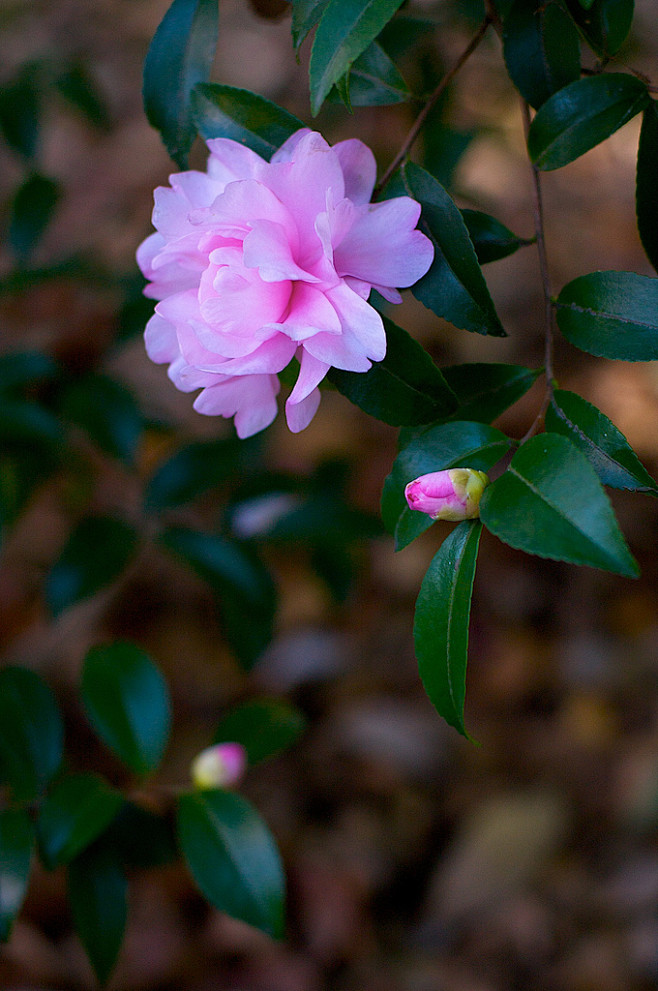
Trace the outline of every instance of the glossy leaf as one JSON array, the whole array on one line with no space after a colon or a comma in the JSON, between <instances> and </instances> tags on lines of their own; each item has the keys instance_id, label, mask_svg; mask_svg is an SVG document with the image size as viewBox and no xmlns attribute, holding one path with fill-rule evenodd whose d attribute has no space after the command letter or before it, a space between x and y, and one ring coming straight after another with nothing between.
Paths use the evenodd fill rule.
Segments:
<instances>
[{"instance_id":1,"label":"glossy leaf","mask_svg":"<svg viewBox=\"0 0 658 991\"><path fill-rule=\"evenodd\" d=\"M154 35L144 65L143 95L145 111L151 125L158 130L169 153L181 168L187 168L187 157L196 133L190 106L191 94L195 86L208 80L214 58L218 32L218 0L174 0Z\"/></svg>"},{"instance_id":2,"label":"glossy leaf","mask_svg":"<svg viewBox=\"0 0 658 991\"><path fill-rule=\"evenodd\" d=\"M580 39L573 20L559 3L527 0L515 0L505 18L503 36L505 60L510 77L525 100L534 108L538 108L554 93L568 84L580 78Z\"/></svg>"},{"instance_id":3,"label":"glossy leaf","mask_svg":"<svg viewBox=\"0 0 658 991\"><path fill-rule=\"evenodd\" d=\"M316 26L330 0L292 0L292 21L291 28L295 50L299 48L310 31Z\"/></svg>"},{"instance_id":4,"label":"glossy leaf","mask_svg":"<svg viewBox=\"0 0 658 991\"><path fill-rule=\"evenodd\" d=\"M220 722L213 739L213 743L237 742L246 748L249 764L253 765L274 756L294 744L306 727L306 720L303 714L287 701L263 698L248 701L230 711Z\"/></svg>"},{"instance_id":5,"label":"glossy leaf","mask_svg":"<svg viewBox=\"0 0 658 991\"><path fill-rule=\"evenodd\" d=\"M574 279L563 288L557 300L557 322L564 336L577 347L596 356L631 361L645 361L658 359L658 279L627 272L604 271L591 273Z\"/></svg>"},{"instance_id":6,"label":"glossy leaf","mask_svg":"<svg viewBox=\"0 0 658 991\"><path fill-rule=\"evenodd\" d=\"M0 942L6 942L9 938L13 922L21 907L27 890L29 880L34 834L32 823L27 813L23 809L0 809Z\"/></svg>"},{"instance_id":7,"label":"glossy leaf","mask_svg":"<svg viewBox=\"0 0 658 991\"><path fill-rule=\"evenodd\" d=\"M434 260L427 274L412 287L413 294L431 310L460 328L483 334L506 336L498 318L461 213L441 184L422 168L409 162L401 171L406 193L421 203L422 213L419 228L432 240L435 250Z\"/></svg>"},{"instance_id":8,"label":"glossy leaf","mask_svg":"<svg viewBox=\"0 0 658 991\"><path fill-rule=\"evenodd\" d=\"M252 551L217 534L181 529L166 530L161 539L164 545L185 562L208 584L216 595L220 609L224 632L231 647L243 666L248 670L258 658L272 637L276 604L275 590L270 574Z\"/></svg>"},{"instance_id":9,"label":"glossy leaf","mask_svg":"<svg viewBox=\"0 0 658 991\"><path fill-rule=\"evenodd\" d=\"M658 496L658 486L646 470L624 436L605 414L577 394L562 390L555 390L545 418L546 426L549 431L568 437L587 457L603 484L616 488L650 492Z\"/></svg>"},{"instance_id":10,"label":"glossy leaf","mask_svg":"<svg viewBox=\"0 0 658 991\"><path fill-rule=\"evenodd\" d=\"M410 91L402 75L393 61L379 44L373 42L359 58L355 61L346 77L349 81L348 89L351 106L380 106L391 105L407 101L411 96Z\"/></svg>"},{"instance_id":11,"label":"glossy leaf","mask_svg":"<svg viewBox=\"0 0 658 991\"><path fill-rule=\"evenodd\" d=\"M8 243L16 258L21 262L27 261L37 246L53 214L60 196L59 186L51 179L38 174L32 174L18 189L11 204L9 223Z\"/></svg>"},{"instance_id":12,"label":"glossy leaf","mask_svg":"<svg viewBox=\"0 0 658 991\"><path fill-rule=\"evenodd\" d=\"M608 73L579 79L555 93L540 108L530 126L528 138L528 150L534 164L542 170L557 169L573 161L607 138L646 107L649 97L644 83L627 73Z\"/></svg>"},{"instance_id":13,"label":"glossy leaf","mask_svg":"<svg viewBox=\"0 0 658 991\"><path fill-rule=\"evenodd\" d=\"M432 525L433 521L425 514L409 509L404 494L404 489L408 483L423 474L452 467L468 467L487 472L509 451L510 442L502 432L481 423L459 421L430 426L419 433L400 451L384 484L382 499L382 518L387 529L395 535L396 549L401 550Z\"/></svg>"},{"instance_id":14,"label":"glossy leaf","mask_svg":"<svg viewBox=\"0 0 658 991\"><path fill-rule=\"evenodd\" d=\"M350 68L353 63L367 48L397 11L403 0L329 0L318 25L312 48L309 69L309 76L312 113L316 115L331 88Z\"/></svg>"},{"instance_id":15,"label":"glossy leaf","mask_svg":"<svg viewBox=\"0 0 658 991\"><path fill-rule=\"evenodd\" d=\"M502 259L516 252L520 247L533 243L531 239L520 238L494 217L480 211L468 209L464 209L460 211L476 253L477 259L480 265Z\"/></svg>"},{"instance_id":16,"label":"glossy leaf","mask_svg":"<svg viewBox=\"0 0 658 991\"><path fill-rule=\"evenodd\" d=\"M123 939L127 916L127 882L123 868L113 851L104 847L92 847L73 860L68 867L68 897L75 929L83 945L99 983L105 986L113 970Z\"/></svg>"},{"instance_id":17,"label":"glossy leaf","mask_svg":"<svg viewBox=\"0 0 658 991\"><path fill-rule=\"evenodd\" d=\"M168 688L160 671L147 655L133 644L117 642L104 647L93 648L86 656L82 673L82 697L87 717L98 734L123 762L139 775L154 770L160 762L168 741L170 725L170 706Z\"/></svg>"},{"instance_id":18,"label":"glossy leaf","mask_svg":"<svg viewBox=\"0 0 658 991\"><path fill-rule=\"evenodd\" d=\"M629 577L637 577L638 567L623 538L606 494L585 455L562 435L547 433L530 439L515 454L507 471L484 491L480 505L481 520L489 530L510 546L538 556L604 569Z\"/></svg>"},{"instance_id":19,"label":"glossy leaf","mask_svg":"<svg viewBox=\"0 0 658 991\"><path fill-rule=\"evenodd\" d=\"M567 0L567 7L591 47L598 53L605 56L615 55L627 37L631 27L634 13L634 0Z\"/></svg>"},{"instance_id":20,"label":"glossy leaf","mask_svg":"<svg viewBox=\"0 0 658 991\"><path fill-rule=\"evenodd\" d=\"M39 351L19 351L6 354L0 356L0 393L12 394L30 387L39 382L54 378L57 373L57 365L49 355Z\"/></svg>"},{"instance_id":21,"label":"glossy leaf","mask_svg":"<svg viewBox=\"0 0 658 991\"><path fill-rule=\"evenodd\" d=\"M281 862L275 843L267 827L255 810L239 795L224 790L207 790L180 796L178 807L178 826L181 849L191 874L202 893L214 907L275 937L282 936L284 917L284 880Z\"/></svg>"},{"instance_id":22,"label":"glossy leaf","mask_svg":"<svg viewBox=\"0 0 658 991\"><path fill-rule=\"evenodd\" d=\"M92 375L73 383L65 392L62 399L62 417L85 430L93 441L105 452L129 465L133 463L142 433L143 423L139 409L133 395L120 383L101 375Z\"/></svg>"},{"instance_id":23,"label":"glossy leaf","mask_svg":"<svg viewBox=\"0 0 658 991\"><path fill-rule=\"evenodd\" d=\"M106 783L99 775L88 773L66 775L53 787L41 809L37 823L40 849L45 866L51 869L68 863L88 846L106 829L117 814L122 804L123 798Z\"/></svg>"},{"instance_id":24,"label":"glossy leaf","mask_svg":"<svg viewBox=\"0 0 658 991\"><path fill-rule=\"evenodd\" d=\"M387 339L387 353L383 361L374 363L369 371L364 373L349 372L333 368L328 373L328 379L345 396L370 415L394 426L423 424L449 415L457 406L456 398L444 379L442 374L423 347L390 320L383 318Z\"/></svg>"},{"instance_id":25,"label":"glossy leaf","mask_svg":"<svg viewBox=\"0 0 658 991\"><path fill-rule=\"evenodd\" d=\"M132 527L120 520L108 517L89 517L82 520L73 531L59 558L53 566L46 580L46 597L50 608L55 616L75 603L92 595L111 584L122 572L134 555L137 545L137 536Z\"/></svg>"},{"instance_id":26,"label":"glossy leaf","mask_svg":"<svg viewBox=\"0 0 658 991\"><path fill-rule=\"evenodd\" d=\"M24 668L6 667L0 671L0 777L9 783L16 798L30 800L42 792L57 772L62 759L63 741L63 725L57 704L50 689L37 674Z\"/></svg>"},{"instance_id":27,"label":"glossy leaf","mask_svg":"<svg viewBox=\"0 0 658 991\"><path fill-rule=\"evenodd\" d=\"M647 256L654 268L658 271L658 185L656 178L658 167L658 105L653 99L647 106L644 112L638 147L636 191L636 203L638 231Z\"/></svg>"},{"instance_id":28,"label":"glossy leaf","mask_svg":"<svg viewBox=\"0 0 658 991\"><path fill-rule=\"evenodd\" d=\"M257 462L261 444L258 436L244 441L234 437L229 437L218 440L197 442L179 448L171 457L158 467L147 485L145 499L146 508L160 510L184 504L218 485L231 479L242 478Z\"/></svg>"},{"instance_id":29,"label":"glossy leaf","mask_svg":"<svg viewBox=\"0 0 658 991\"><path fill-rule=\"evenodd\" d=\"M294 133L305 126L298 118L263 97L249 91L225 85L207 83L196 86L192 94L192 115L196 126L204 139L219 138L228 138L244 144L267 160Z\"/></svg>"},{"instance_id":30,"label":"glossy leaf","mask_svg":"<svg viewBox=\"0 0 658 991\"><path fill-rule=\"evenodd\" d=\"M460 365L444 367L442 371L446 380L458 398L459 406L450 418L455 419L490 423L522 397L527 392L542 373L542 369L529 369L524 366L500 364L471 363Z\"/></svg>"},{"instance_id":31,"label":"glossy leaf","mask_svg":"<svg viewBox=\"0 0 658 991\"><path fill-rule=\"evenodd\" d=\"M428 696L440 715L463 735L468 736L464 724L464 709L470 609L478 548L482 525L478 520L463 522L452 530L433 559L421 585L415 611L414 628L414 641L420 676Z\"/></svg>"}]
</instances>

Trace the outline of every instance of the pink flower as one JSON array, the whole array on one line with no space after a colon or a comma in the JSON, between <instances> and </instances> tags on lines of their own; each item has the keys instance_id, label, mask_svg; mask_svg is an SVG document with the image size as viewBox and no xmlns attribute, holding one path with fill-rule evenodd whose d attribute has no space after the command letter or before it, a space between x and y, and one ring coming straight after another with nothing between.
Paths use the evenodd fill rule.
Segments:
<instances>
[{"instance_id":1,"label":"pink flower","mask_svg":"<svg viewBox=\"0 0 658 991\"><path fill-rule=\"evenodd\" d=\"M478 517L480 500L485 487L490 483L488 477L484 472L467 468L455 468L425 474L409 483L405 489L405 496L410 509L426 513L434 520L459 521Z\"/></svg>"},{"instance_id":2,"label":"pink flower","mask_svg":"<svg viewBox=\"0 0 658 991\"><path fill-rule=\"evenodd\" d=\"M146 349L153 362L169 363L169 376L180 391L202 390L193 404L198 413L234 417L238 435L245 438L269 425L277 414L278 374L296 357L300 375L285 406L288 425L295 433L308 425L320 403L318 385L331 366L362 373L385 356L386 340L381 316L366 302L373 287L390 302L401 302L397 288L411 286L428 270L434 254L431 242L416 228L421 206L407 196L370 204L377 170L372 152L359 140L345 140L331 148L319 134L303 128L290 137L268 163L251 150L230 139L210 139L206 172L190 171L170 176L171 187L156 188L153 223L157 231L143 242L137 252L138 263L150 283L144 292L159 301L145 331Z\"/></svg>"},{"instance_id":3,"label":"pink flower","mask_svg":"<svg viewBox=\"0 0 658 991\"><path fill-rule=\"evenodd\" d=\"M197 755L191 766L191 775L195 787L201 789L207 789L233 786L241 780L245 772L247 763L247 754L245 749L240 743L224 743L210 746Z\"/></svg>"}]
</instances>

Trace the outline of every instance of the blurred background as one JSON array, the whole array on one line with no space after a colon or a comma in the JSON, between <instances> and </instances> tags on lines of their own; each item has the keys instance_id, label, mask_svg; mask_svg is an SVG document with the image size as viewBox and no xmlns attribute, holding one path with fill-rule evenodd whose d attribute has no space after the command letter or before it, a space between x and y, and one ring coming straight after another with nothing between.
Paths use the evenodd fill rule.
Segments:
<instances>
[{"instance_id":1,"label":"blurred background","mask_svg":"<svg viewBox=\"0 0 658 991\"><path fill-rule=\"evenodd\" d=\"M187 780L189 761L207 742L223 713L238 700L263 695L289 699L308 717L308 729L292 750L249 772L243 791L266 818L280 845L289 877L288 940L282 946L207 907L181 866L141 872L133 877L127 937L111 987L171 991L647 991L658 986L658 508L648 496L613 493L613 504L643 574L638 582L521 555L484 534L475 585L466 714L476 747L445 726L424 696L412 651L413 608L420 581L447 528L435 527L397 556L379 521L377 502L396 450L396 433L328 390L313 422L301 435L289 435L282 418L252 443L234 443L232 424L199 416L145 355L140 333L149 315L133 253L150 228L153 189L175 170L141 107L141 64L167 0L2 0L0 185L4 238L0 264L0 357L28 350L42 355L19 398L38 411L20 420L5 374L0 457L3 535L0 580L1 662L33 667L52 685L65 710L70 758L126 784L113 760L91 738L76 701L80 664L90 645L111 638L131 639L147 649L165 673L174 698L174 735L158 781L166 787ZM491 32L440 105L414 155L451 187L459 205L490 212L524 238L533 236L531 189L519 101L505 74L498 40ZM553 288L596 268L651 273L634 228L634 175L639 119L570 166L543 178ZM236 660L235 641L248 617L227 619L211 589L162 550L152 538L155 506L160 520L251 540L279 590L273 638L249 673ZM533 247L485 267L490 289L509 336L504 342L456 331L409 297L392 315L444 365L474 360L542 364L542 298ZM295 61L285 0L220 0L220 40L213 79L264 94L308 122L307 43ZM93 977L66 910L64 873L37 871L10 943L0 951L0 987L23 989L92 987ZM561 387L577 390L611 417L655 476L658 471L658 373L655 366L598 361L558 343L557 373ZM43 590L74 527L90 513L126 520L140 531L138 554L118 577L100 577L97 593L56 609ZM410 59L400 44L399 65L414 92L427 93L465 45L482 15L477 2L416 2L404 12L430 22ZM372 146L383 170L400 145L420 104L347 110L330 102L313 125L332 142L355 135ZM622 58L658 82L658 35L654 0L638 0L634 32ZM524 434L542 401L538 385L496 424L516 438ZM162 471L181 450L197 452L179 475ZM192 163L203 168L203 147L196 146Z\"/></svg>"}]
</instances>

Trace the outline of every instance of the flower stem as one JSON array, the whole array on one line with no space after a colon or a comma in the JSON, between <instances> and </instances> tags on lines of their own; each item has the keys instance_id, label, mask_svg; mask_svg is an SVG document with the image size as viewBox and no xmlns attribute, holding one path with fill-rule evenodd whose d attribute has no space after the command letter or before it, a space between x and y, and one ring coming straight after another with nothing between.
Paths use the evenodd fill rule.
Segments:
<instances>
[{"instance_id":1,"label":"flower stem","mask_svg":"<svg viewBox=\"0 0 658 991\"><path fill-rule=\"evenodd\" d=\"M386 185L394 173L407 157L430 113L454 78L479 45L492 21L491 15L487 14L480 25L477 31L454 64L442 78L440 82L427 101L422 110L414 122L399 151L384 173L374 192L377 196Z\"/></svg>"}]
</instances>

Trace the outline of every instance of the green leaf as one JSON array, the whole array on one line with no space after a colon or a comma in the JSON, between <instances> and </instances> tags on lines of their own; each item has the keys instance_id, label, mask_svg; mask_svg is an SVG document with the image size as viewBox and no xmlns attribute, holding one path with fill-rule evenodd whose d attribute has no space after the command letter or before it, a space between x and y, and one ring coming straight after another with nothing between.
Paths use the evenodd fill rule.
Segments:
<instances>
[{"instance_id":1,"label":"green leaf","mask_svg":"<svg viewBox=\"0 0 658 991\"><path fill-rule=\"evenodd\" d=\"M316 115L331 88L350 68L353 63L366 49L397 11L404 0L329 0L319 22L312 48L309 69L312 114Z\"/></svg>"},{"instance_id":2,"label":"green leaf","mask_svg":"<svg viewBox=\"0 0 658 991\"><path fill-rule=\"evenodd\" d=\"M658 167L658 105L652 100L644 111L638 149L636 187L636 207L638 231L647 256L654 268L658 270L658 185L655 180Z\"/></svg>"},{"instance_id":3,"label":"green leaf","mask_svg":"<svg viewBox=\"0 0 658 991\"><path fill-rule=\"evenodd\" d=\"M521 247L533 243L533 239L526 239L518 237L504 225L493 217L483 212L469 209L464 209L460 211L476 253L477 259L480 265L502 259L514 253Z\"/></svg>"},{"instance_id":4,"label":"green leaf","mask_svg":"<svg viewBox=\"0 0 658 991\"><path fill-rule=\"evenodd\" d=\"M0 87L0 130L8 146L28 160L35 158L39 140L40 94L33 65L28 65L11 81Z\"/></svg>"},{"instance_id":5,"label":"green leaf","mask_svg":"<svg viewBox=\"0 0 658 991\"><path fill-rule=\"evenodd\" d=\"M105 452L129 465L133 464L138 444L142 434L143 422L138 406L132 394L120 383L101 375L91 375L71 384L62 397L62 417L85 430L96 444Z\"/></svg>"},{"instance_id":6,"label":"green leaf","mask_svg":"<svg viewBox=\"0 0 658 991\"><path fill-rule=\"evenodd\" d=\"M524 366L500 364L469 363L460 365L444 367L443 373L446 380L456 395L459 403L457 410L451 415L451 419L490 423L522 397L527 392L542 373L542 369L529 369Z\"/></svg>"},{"instance_id":7,"label":"green leaf","mask_svg":"<svg viewBox=\"0 0 658 991\"><path fill-rule=\"evenodd\" d=\"M432 311L462 329L497 336L505 336L505 332L498 318L461 213L441 184L422 168L409 162L401 171L406 192L422 205L422 213L419 228L431 239L435 249L434 261L427 274L412 287L413 294Z\"/></svg>"},{"instance_id":8,"label":"green leaf","mask_svg":"<svg viewBox=\"0 0 658 991\"><path fill-rule=\"evenodd\" d=\"M538 0L515 0L505 18L503 36L505 62L511 78L525 100L535 108L539 107L554 93L568 84L580 78L580 39L573 21L558 2L543 3Z\"/></svg>"},{"instance_id":9,"label":"green leaf","mask_svg":"<svg viewBox=\"0 0 658 991\"><path fill-rule=\"evenodd\" d=\"M219 789L181 795L178 806L179 840L186 863L199 889L214 907L277 938L282 936L284 917L284 880L281 862L275 843L266 825L249 803L234 793Z\"/></svg>"},{"instance_id":10,"label":"green leaf","mask_svg":"<svg viewBox=\"0 0 658 991\"><path fill-rule=\"evenodd\" d=\"M384 317L387 340L387 352L383 361L374 363L369 371L364 373L349 372L333 368L328 373L328 380L353 403L370 415L394 426L424 424L448 415L457 407L456 399L440 371L424 348L405 331Z\"/></svg>"},{"instance_id":11,"label":"green leaf","mask_svg":"<svg viewBox=\"0 0 658 991\"><path fill-rule=\"evenodd\" d=\"M161 538L163 544L192 568L211 588L216 595L219 603L223 627L227 640L243 667L250 669L272 638L276 605L276 593L270 574L251 549L215 534L178 528L173 528L164 532Z\"/></svg>"},{"instance_id":12,"label":"green leaf","mask_svg":"<svg viewBox=\"0 0 658 991\"><path fill-rule=\"evenodd\" d=\"M547 433L530 439L515 454L507 471L484 491L480 505L480 516L485 526L503 541L513 547L538 556L599 568L630 577L638 576L638 567L623 538L606 494L585 455L563 436Z\"/></svg>"},{"instance_id":13,"label":"green leaf","mask_svg":"<svg viewBox=\"0 0 658 991\"><path fill-rule=\"evenodd\" d=\"M36 383L54 378L57 373L57 365L50 356L38 351L22 351L10 353L0 356L0 392L12 394L16 391L22 391Z\"/></svg>"},{"instance_id":14,"label":"green leaf","mask_svg":"<svg viewBox=\"0 0 658 991\"><path fill-rule=\"evenodd\" d=\"M58 560L54 564L46 580L46 597L50 608L54 615L59 615L64 609L112 584L123 571L135 553L137 546L137 536L133 528L121 520L108 517L89 517L82 520L74 529Z\"/></svg>"},{"instance_id":15,"label":"green leaf","mask_svg":"<svg viewBox=\"0 0 658 991\"><path fill-rule=\"evenodd\" d=\"M9 939L13 922L22 905L28 886L34 837L32 822L25 810L11 809L1 809L0 814L0 942L5 942Z\"/></svg>"},{"instance_id":16,"label":"green leaf","mask_svg":"<svg viewBox=\"0 0 658 991\"><path fill-rule=\"evenodd\" d=\"M387 529L395 535L396 549L401 550L434 523L428 515L409 509L404 494L406 485L419 476L431 472L456 467L467 467L487 472L509 451L510 442L504 434L490 426L475 422L464 422L458 421L427 427L419 433L400 451L384 484L382 499L382 518Z\"/></svg>"},{"instance_id":17,"label":"green leaf","mask_svg":"<svg viewBox=\"0 0 658 991\"><path fill-rule=\"evenodd\" d=\"M319 21L330 0L292 0L292 19L291 30L295 49L299 48L308 34Z\"/></svg>"},{"instance_id":18,"label":"green leaf","mask_svg":"<svg viewBox=\"0 0 658 991\"><path fill-rule=\"evenodd\" d=\"M634 0L567 0L567 7L588 43L598 54L609 57L617 52L625 40L631 28L634 11Z\"/></svg>"},{"instance_id":19,"label":"green leaf","mask_svg":"<svg viewBox=\"0 0 658 991\"><path fill-rule=\"evenodd\" d=\"M244 477L257 463L262 441L258 437L241 440L235 437L223 438L219 440L193 443L180 448L166 461L158 467L146 487L145 508L161 510L187 503L203 493L227 481Z\"/></svg>"},{"instance_id":20,"label":"green leaf","mask_svg":"<svg viewBox=\"0 0 658 991\"><path fill-rule=\"evenodd\" d=\"M94 841L109 825L117 814L123 802L122 796L112 789L101 776L89 773L67 775L53 787L41 809L37 823L39 842L44 864L50 869L68 863Z\"/></svg>"},{"instance_id":21,"label":"green leaf","mask_svg":"<svg viewBox=\"0 0 658 991\"><path fill-rule=\"evenodd\" d=\"M60 196L59 186L53 180L38 174L33 174L25 180L16 193L11 204L8 237L9 246L18 260L23 263L28 260L37 246L53 214Z\"/></svg>"},{"instance_id":22,"label":"green leaf","mask_svg":"<svg viewBox=\"0 0 658 991\"><path fill-rule=\"evenodd\" d=\"M478 520L461 522L444 541L431 563L422 583L416 606L414 624L414 641L420 676L429 698L439 714L463 735L468 737L464 724L464 705L470 608L478 548L482 525Z\"/></svg>"},{"instance_id":23,"label":"green leaf","mask_svg":"<svg viewBox=\"0 0 658 991\"><path fill-rule=\"evenodd\" d=\"M218 0L174 0L157 30L149 48L144 65L143 93L146 116L153 127L160 131L164 143L170 155L182 169L187 168L187 157L196 133L190 106L192 92L195 86L208 80L214 58L218 32Z\"/></svg>"},{"instance_id":24,"label":"green leaf","mask_svg":"<svg viewBox=\"0 0 658 991\"><path fill-rule=\"evenodd\" d=\"M574 279L563 288L557 300L557 320L560 330L569 341L580 349L597 356L628 361L645 361L658 359L658 279L627 272L604 271L591 273Z\"/></svg>"},{"instance_id":25,"label":"green leaf","mask_svg":"<svg viewBox=\"0 0 658 991\"><path fill-rule=\"evenodd\" d=\"M41 793L56 773L62 760L63 740L63 725L56 701L50 689L35 672L19 667L7 667L0 671L0 776L10 784L16 798L29 800Z\"/></svg>"},{"instance_id":26,"label":"green leaf","mask_svg":"<svg viewBox=\"0 0 658 991\"><path fill-rule=\"evenodd\" d=\"M69 901L75 929L84 947L99 983L105 986L113 970L123 939L127 916L127 881L121 864L112 850L102 847L91 847L69 864L67 873Z\"/></svg>"},{"instance_id":27,"label":"green leaf","mask_svg":"<svg viewBox=\"0 0 658 991\"><path fill-rule=\"evenodd\" d=\"M2 398L0 400L0 442L4 445L14 446L33 445L43 449L58 449L63 441L62 429L58 420L51 412L35 402Z\"/></svg>"},{"instance_id":28,"label":"green leaf","mask_svg":"<svg viewBox=\"0 0 658 991\"><path fill-rule=\"evenodd\" d=\"M74 109L78 111L93 125L103 131L109 131L111 124L109 112L102 96L83 62L74 62L55 78L55 85L62 96Z\"/></svg>"},{"instance_id":29,"label":"green leaf","mask_svg":"<svg viewBox=\"0 0 658 991\"><path fill-rule=\"evenodd\" d=\"M547 430L568 437L587 457L603 484L616 488L649 492L658 496L658 485L645 469L621 431L598 409L577 394L562 390L555 390L545 418Z\"/></svg>"},{"instance_id":30,"label":"green leaf","mask_svg":"<svg viewBox=\"0 0 658 991\"><path fill-rule=\"evenodd\" d=\"M220 722L213 739L213 743L236 742L245 747L250 766L272 757L289 748L301 736L306 726L306 720L303 714L287 701L265 698L251 700L231 710Z\"/></svg>"},{"instance_id":31,"label":"green leaf","mask_svg":"<svg viewBox=\"0 0 658 991\"><path fill-rule=\"evenodd\" d=\"M82 697L87 718L98 734L126 765L139 774L154 770L160 762L168 741L170 725L170 701L166 683L160 671L147 655L131 643L119 643L91 649L85 659L82 674Z\"/></svg>"},{"instance_id":32,"label":"green leaf","mask_svg":"<svg viewBox=\"0 0 658 991\"><path fill-rule=\"evenodd\" d=\"M603 141L648 106L649 97L645 84L633 76L622 73L609 73L579 79L553 94L540 108L530 126L528 137L528 151L533 162L539 169L552 170L565 166Z\"/></svg>"},{"instance_id":33,"label":"green leaf","mask_svg":"<svg viewBox=\"0 0 658 991\"><path fill-rule=\"evenodd\" d=\"M405 102L410 99L411 93L403 77L393 61L379 44L374 41L354 63L348 73L349 87L349 100L352 106L384 106Z\"/></svg>"},{"instance_id":34,"label":"green leaf","mask_svg":"<svg viewBox=\"0 0 658 991\"><path fill-rule=\"evenodd\" d=\"M298 118L261 96L243 89L217 84L198 84L191 95L192 116L196 126L204 139L227 138L240 142L268 160L277 149L294 133L305 126Z\"/></svg>"}]
</instances>

